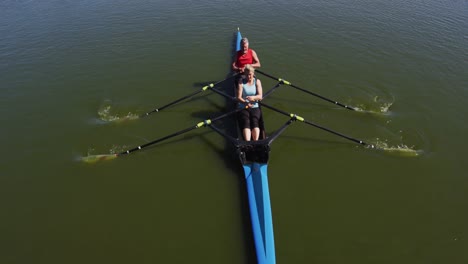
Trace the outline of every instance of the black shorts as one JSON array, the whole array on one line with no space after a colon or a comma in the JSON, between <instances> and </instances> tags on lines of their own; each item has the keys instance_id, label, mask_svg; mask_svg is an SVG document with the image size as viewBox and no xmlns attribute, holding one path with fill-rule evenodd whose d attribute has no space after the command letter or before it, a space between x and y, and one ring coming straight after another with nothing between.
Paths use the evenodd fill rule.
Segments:
<instances>
[{"instance_id":1,"label":"black shorts","mask_svg":"<svg viewBox=\"0 0 468 264\"><path fill-rule=\"evenodd\" d=\"M262 113L260 108L247 108L249 109L244 109L239 112L238 115L238 119L239 125L241 129L247 128L251 129L256 128L260 128L260 122L262 118Z\"/></svg>"}]
</instances>

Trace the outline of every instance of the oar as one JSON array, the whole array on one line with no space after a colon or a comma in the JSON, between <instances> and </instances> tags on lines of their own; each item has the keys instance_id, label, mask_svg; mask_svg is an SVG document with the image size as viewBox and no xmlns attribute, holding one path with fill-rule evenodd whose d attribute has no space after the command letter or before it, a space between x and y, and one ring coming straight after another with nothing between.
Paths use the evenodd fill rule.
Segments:
<instances>
[{"instance_id":1,"label":"oar","mask_svg":"<svg viewBox=\"0 0 468 264\"><path fill-rule=\"evenodd\" d=\"M278 88L281 86L282 82L280 82L277 84L264 94L262 100L267 97L272 93Z\"/></svg>"},{"instance_id":2,"label":"oar","mask_svg":"<svg viewBox=\"0 0 468 264\"><path fill-rule=\"evenodd\" d=\"M198 128L207 126L211 125L211 123L231 115L243 109L244 108L239 108L234 110L216 117L211 119L208 119L198 123L195 125L166 136L147 143L128 150L117 154L115 155L118 156L125 155L142 149L155 144L174 137L188 132Z\"/></svg>"},{"instance_id":3,"label":"oar","mask_svg":"<svg viewBox=\"0 0 468 264\"><path fill-rule=\"evenodd\" d=\"M293 113L289 113L268 105L262 102L259 102L261 105L274 111L282 114L291 118L292 120L299 121L303 122L307 124L323 130L336 135L344 138L359 144L364 145L370 146L371 148L375 148L374 144L369 144L361 140L356 139L340 133L327 128L311 122L304 119L304 118Z\"/></svg>"},{"instance_id":4,"label":"oar","mask_svg":"<svg viewBox=\"0 0 468 264\"><path fill-rule=\"evenodd\" d=\"M190 94L178 99L163 106L155 109L139 116L141 118L145 117L153 113L161 111L166 108L178 103L184 100L192 97L198 94L214 87L219 84L232 78L238 75L236 74L215 83L212 83L201 88L201 89L194 92Z\"/></svg>"},{"instance_id":5,"label":"oar","mask_svg":"<svg viewBox=\"0 0 468 264\"><path fill-rule=\"evenodd\" d=\"M345 105L336 101L330 99L315 93L299 87L293 84L292 83L281 78L278 78L271 75L263 72L260 70L256 69L256 73L257 72L272 79L276 80L282 83L290 86L296 89L306 93L317 97L334 104L345 108L350 110L357 111L357 109L350 106Z\"/></svg>"},{"instance_id":6,"label":"oar","mask_svg":"<svg viewBox=\"0 0 468 264\"><path fill-rule=\"evenodd\" d=\"M211 88L211 92L212 91L220 95L225 97L226 98L236 102L238 101L237 98L238 97L232 96L230 95L225 92L219 90L215 88ZM269 90L264 94L262 100L264 99L272 93L279 87L280 87L282 83L280 82L277 84Z\"/></svg>"}]
</instances>

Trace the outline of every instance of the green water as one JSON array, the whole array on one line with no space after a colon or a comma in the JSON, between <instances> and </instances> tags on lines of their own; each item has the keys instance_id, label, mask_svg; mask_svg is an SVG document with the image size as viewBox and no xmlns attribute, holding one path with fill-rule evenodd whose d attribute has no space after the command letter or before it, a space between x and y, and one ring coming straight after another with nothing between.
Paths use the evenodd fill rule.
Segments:
<instances>
[{"instance_id":1,"label":"green water","mask_svg":"<svg viewBox=\"0 0 468 264\"><path fill-rule=\"evenodd\" d=\"M225 100L214 94L207 93L147 118L123 122L107 121L142 114L192 92L208 83L223 79L228 75L234 31L239 27L258 54L264 71L331 99L365 110L361 112L350 111L284 86L267 98L265 102L348 136L387 148L386 151L368 149L342 138L300 123L293 124L272 146L269 173L277 258L277 263L468 263L468 179L465 166L468 132L466 102L468 98L468 25L466 1L315 1L295 0L286 2L272 1L7 1L0 2L0 144L3 148L0 161L0 263L255 263L255 258L242 171L235 157L226 150L226 141L209 129L202 129L122 158L90 164L81 161L82 157L123 151L193 125L224 110ZM265 121L270 132L286 121L282 115L264 109ZM258 74L266 90L274 85L274 81Z\"/></svg>"}]
</instances>

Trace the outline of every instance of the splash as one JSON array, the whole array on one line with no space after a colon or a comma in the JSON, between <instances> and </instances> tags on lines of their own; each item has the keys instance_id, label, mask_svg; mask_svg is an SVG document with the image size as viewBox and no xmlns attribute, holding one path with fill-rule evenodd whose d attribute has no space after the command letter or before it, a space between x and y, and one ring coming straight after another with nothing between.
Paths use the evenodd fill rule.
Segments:
<instances>
[{"instance_id":1,"label":"splash","mask_svg":"<svg viewBox=\"0 0 468 264\"><path fill-rule=\"evenodd\" d=\"M401 144L394 146L389 145L388 143L377 139L376 143L374 143L376 149L384 151L385 153L406 157L417 157L423 154L422 150L416 150L413 145L412 147L411 147L404 144Z\"/></svg>"},{"instance_id":2,"label":"splash","mask_svg":"<svg viewBox=\"0 0 468 264\"><path fill-rule=\"evenodd\" d=\"M98 112L99 119L106 122L122 122L130 120L134 120L139 118L139 116L133 113L129 112L127 115L123 116L119 116L111 113L111 105L105 105L99 109Z\"/></svg>"},{"instance_id":3,"label":"splash","mask_svg":"<svg viewBox=\"0 0 468 264\"><path fill-rule=\"evenodd\" d=\"M370 105L359 104L354 107L355 110L361 112L373 114L386 115L390 115L391 113L390 109L391 107L394 103L394 99L390 100L386 100L381 98L378 96L374 96L373 101L373 105L369 106Z\"/></svg>"},{"instance_id":4,"label":"splash","mask_svg":"<svg viewBox=\"0 0 468 264\"><path fill-rule=\"evenodd\" d=\"M392 103L385 103L381 106L380 107L380 113L384 114L388 114L390 112L389 110L392 105L393 105L393 101Z\"/></svg>"},{"instance_id":5,"label":"splash","mask_svg":"<svg viewBox=\"0 0 468 264\"><path fill-rule=\"evenodd\" d=\"M113 145L111 148L109 153L114 155L118 155L118 154L123 152L127 150L130 147L123 145L125 146L121 146Z\"/></svg>"},{"instance_id":6,"label":"splash","mask_svg":"<svg viewBox=\"0 0 468 264\"><path fill-rule=\"evenodd\" d=\"M394 154L399 156L410 157L417 157L423 154L422 150L416 150L411 147L409 147L405 145L398 145L395 147L389 147L384 149L387 153Z\"/></svg>"},{"instance_id":7,"label":"splash","mask_svg":"<svg viewBox=\"0 0 468 264\"><path fill-rule=\"evenodd\" d=\"M380 106L373 107L369 107L362 104L360 104L353 108L356 110L356 111L365 113L383 115L389 115L391 114L390 110L389 110L393 103L387 103L389 104L384 104Z\"/></svg>"}]
</instances>

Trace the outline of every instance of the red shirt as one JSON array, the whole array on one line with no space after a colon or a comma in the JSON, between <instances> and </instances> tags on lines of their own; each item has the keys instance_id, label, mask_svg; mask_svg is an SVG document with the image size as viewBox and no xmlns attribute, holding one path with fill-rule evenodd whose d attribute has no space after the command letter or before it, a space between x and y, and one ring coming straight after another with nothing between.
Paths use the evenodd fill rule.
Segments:
<instances>
[{"instance_id":1,"label":"red shirt","mask_svg":"<svg viewBox=\"0 0 468 264\"><path fill-rule=\"evenodd\" d=\"M240 68L244 67L247 64L253 64L253 59L252 50L250 49L249 48L245 54L244 54L242 50L238 51L237 54L236 62L236 66Z\"/></svg>"}]
</instances>

